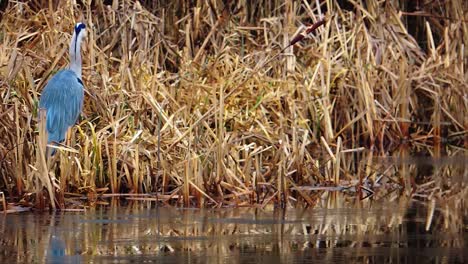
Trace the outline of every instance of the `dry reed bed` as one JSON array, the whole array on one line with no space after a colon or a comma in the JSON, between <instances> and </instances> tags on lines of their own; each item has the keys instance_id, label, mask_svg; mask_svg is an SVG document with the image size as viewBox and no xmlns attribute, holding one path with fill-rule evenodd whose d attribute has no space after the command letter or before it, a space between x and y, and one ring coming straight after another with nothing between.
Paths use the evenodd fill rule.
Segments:
<instances>
[{"instance_id":1,"label":"dry reed bed","mask_svg":"<svg viewBox=\"0 0 468 264\"><path fill-rule=\"evenodd\" d=\"M69 147L50 166L49 173L58 204L62 206L64 192L94 194L102 192L123 193L157 193L190 205L244 205L266 201L294 204L297 200L313 206L317 197L301 191L299 187L326 183L339 184L341 180L360 180L363 176L349 170L343 151L375 144L381 151L405 138L416 144L438 144L442 135L461 145L466 131L466 56L463 43L467 43L466 4L459 0L445 6L446 14L458 20L448 20L442 29L426 24L428 51L424 51L407 31L396 6L369 0L366 8L356 4L356 12L344 11L330 1L324 3L328 8L327 23L316 31L315 36L277 54L298 33L300 24L317 22L319 14L314 3L305 5L286 1L253 21L250 3L241 1L233 15L218 2L210 6L203 2L190 9L185 5L173 12L155 6L151 13L134 1L121 1L118 5L106 6L99 4L78 9L63 1L54 9L31 10L26 3L11 3L1 23L0 68L1 73L0 152L3 158L0 164L3 186L11 194L20 195L37 189L35 177L44 173L44 167L36 153L37 131L36 115L39 95L50 75L66 65L70 30L75 21L84 21L88 26L88 39L85 45L83 77L87 95L82 119L67 141ZM442 37L441 45L435 46L433 34Z\"/></svg>"}]
</instances>

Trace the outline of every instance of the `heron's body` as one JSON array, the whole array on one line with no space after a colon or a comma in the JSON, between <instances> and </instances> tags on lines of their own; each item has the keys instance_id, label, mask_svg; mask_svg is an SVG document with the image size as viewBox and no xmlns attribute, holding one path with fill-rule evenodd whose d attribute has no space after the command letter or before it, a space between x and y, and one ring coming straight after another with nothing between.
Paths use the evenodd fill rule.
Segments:
<instances>
[{"instance_id":1,"label":"heron's body","mask_svg":"<svg viewBox=\"0 0 468 264\"><path fill-rule=\"evenodd\" d=\"M46 109L46 127L48 134L48 142L63 142L68 128L74 125L78 118L82 108L84 95L84 89L81 81L73 71L66 69L68 70L62 70L52 77L43 91L40 102L39 107Z\"/></svg>"},{"instance_id":2,"label":"heron's body","mask_svg":"<svg viewBox=\"0 0 468 264\"><path fill-rule=\"evenodd\" d=\"M81 78L81 59L80 50L82 38L84 37L85 25L81 23L77 23L74 32L70 45L70 64L69 69L62 70L57 73L50 79L42 92L40 100L39 107L46 110L46 128L48 135L48 143L59 143L65 140L65 136L68 128L74 125L80 115L83 104L84 94L84 87Z\"/></svg>"}]
</instances>

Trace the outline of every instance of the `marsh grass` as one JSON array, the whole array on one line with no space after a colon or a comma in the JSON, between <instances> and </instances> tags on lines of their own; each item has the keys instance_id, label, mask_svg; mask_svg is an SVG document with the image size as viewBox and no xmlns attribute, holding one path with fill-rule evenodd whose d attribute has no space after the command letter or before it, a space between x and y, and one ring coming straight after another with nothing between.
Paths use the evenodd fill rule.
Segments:
<instances>
[{"instance_id":1,"label":"marsh grass","mask_svg":"<svg viewBox=\"0 0 468 264\"><path fill-rule=\"evenodd\" d=\"M442 10L448 19L427 16L420 29L425 31L426 39L416 39L409 34L405 20L411 14L402 12L400 4L367 0L365 5L352 0L354 11L343 10L334 0L322 2L327 14L317 9L316 2L266 1L265 5L241 1L235 6L223 6L222 1L163 1L151 4L127 0L114 2L110 5L87 1L79 8L66 1L49 1L39 9L40 2L11 2L1 21L0 70L0 95L2 99L0 115L2 188L13 198L36 191L39 197L45 185L52 206L63 204L65 194L86 194L90 202L103 193L151 194L153 199L190 206L241 206L273 203L290 206L300 203L312 206L318 198L300 189L305 186L340 186L344 180L358 180L358 188L373 170L351 168L343 153L362 151L362 147L370 147L384 155L401 143L439 149L441 141L461 147L467 142L466 55L465 48L468 38L466 2L458 0L427 7L427 13ZM71 130L64 146L58 147L59 154L46 173L41 155L44 146L38 136L37 107L41 91L52 74L67 65L67 50L72 26L78 20L88 25L88 36L83 48L83 80L87 91L82 118ZM323 19L327 21L306 38L282 51L306 27Z\"/></svg>"}]
</instances>

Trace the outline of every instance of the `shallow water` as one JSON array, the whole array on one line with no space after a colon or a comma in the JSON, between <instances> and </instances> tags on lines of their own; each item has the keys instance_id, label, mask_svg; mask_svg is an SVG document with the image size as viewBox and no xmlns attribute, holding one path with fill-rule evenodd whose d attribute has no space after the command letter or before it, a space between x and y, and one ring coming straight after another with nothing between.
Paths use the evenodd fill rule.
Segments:
<instances>
[{"instance_id":1,"label":"shallow water","mask_svg":"<svg viewBox=\"0 0 468 264\"><path fill-rule=\"evenodd\" d=\"M124 207L110 209L102 208L79 213L72 212L52 214L14 214L1 217L0 263L193 263L359 263L363 262L378 263L463 263L468 256L467 248L466 216L450 212L452 205L436 206L429 228L427 224L430 206L424 203L400 200L385 204L374 204L370 202L357 202L347 208L321 208L283 211L246 208L207 210L164 208L155 208L150 204L139 203Z\"/></svg>"},{"instance_id":2,"label":"shallow water","mask_svg":"<svg viewBox=\"0 0 468 264\"><path fill-rule=\"evenodd\" d=\"M365 197L359 197L357 190L344 185L338 188L328 188L328 192L314 186L302 191L316 197L314 208L279 210L268 204L263 208L183 209L172 207L156 207L154 202L129 201L125 206L118 204L123 200L112 200L112 206L87 209L83 212L0 214L0 263L364 263L465 263L468 256L468 210L466 205L468 173L466 156L434 158L375 158L371 156L356 164L356 171L361 179L367 193Z\"/></svg>"}]
</instances>

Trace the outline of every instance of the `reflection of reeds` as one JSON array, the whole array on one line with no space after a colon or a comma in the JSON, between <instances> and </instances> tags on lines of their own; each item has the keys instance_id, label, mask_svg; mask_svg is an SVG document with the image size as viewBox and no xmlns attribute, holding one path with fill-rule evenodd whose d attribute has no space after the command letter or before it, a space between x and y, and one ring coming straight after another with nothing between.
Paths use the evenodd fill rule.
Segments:
<instances>
[{"instance_id":1,"label":"reflection of reeds","mask_svg":"<svg viewBox=\"0 0 468 264\"><path fill-rule=\"evenodd\" d=\"M104 210L98 209L89 211L85 214L27 215L10 215L2 219L2 230L0 256L2 263L12 258L25 263L44 258L52 235L64 242L66 255L81 255L82 260L104 256L153 255L182 254L189 252L195 256L208 252L212 255L221 256L239 257L250 252L258 254L270 253L286 258L299 252L314 252L318 254L322 248L331 249L347 248L352 250L347 252L350 259L359 258L369 248L382 248L380 252L390 259L400 258L400 254L390 249L395 248L423 249L430 244L430 249L445 248L463 249L467 246L463 236L463 222L464 212L453 202L435 205L437 220L424 232L425 220L431 207L416 205L405 199L383 203L348 203L349 207L342 208L343 201L339 201L336 208L332 199L326 199L327 209L303 209L283 211L279 210L272 211L249 208L205 210L183 210L172 208L149 209L152 205L140 202L121 208L117 206ZM341 195L337 195L334 199L347 199ZM455 259L458 255L446 255ZM13 224L22 221L25 225ZM214 260L207 259L207 264Z\"/></svg>"},{"instance_id":2,"label":"reflection of reeds","mask_svg":"<svg viewBox=\"0 0 468 264\"><path fill-rule=\"evenodd\" d=\"M0 105L0 173L4 179L1 186L18 195L34 190L33 174L40 164L29 166L39 159L34 127L39 94L50 75L64 65L69 29L77 19L89 24L89 35L84 47L84 81L87 93L82 121L72 129L69 144L77 153L62 150L47 178L58 177L49 191L60 190L55 199L62 205L64 192L88 193L92 196L107 189L113 193L158 193L187 206L211 206L259 204L263 208L273 201L289 206L304 202L308 207L316 204L322 192L305 191L299 187L339 185L348 180L361 192L368 178L375 181L371 167L359 167L346 160L350 149L357 150L375 143L383 154L386 146L393 146L403 139L415 144L436 145L442 136L459 145L466 130L466 92L465 53L463 44L467 38L467 25L461 21L428 19L419 29L425 31L424 38L410 36L399 5L368 0L366 5L353 2L356 12L343 10L331 0L323 4L331 11L322 17L312 3L301 6L288 2L287 8L274 8L268 2L242 1L236 6L224 7L221 1L209 1L212 5L192 6L190 1L141 1L150 11L134 1L126 0L107 7L97 0L92 6L85 4L81 10L70 5L69 1L36 1L11 3L1 22L0 69L0 93L4 103ZM458 0L427 8L456 19L464 17L464 1ZM285 43L302 38L293 27L307 22L312 33L281 53ZM411 181L393 179L410 190ZM39 9L46 2L51 8Z\"/></svg>"}]
</instances>

